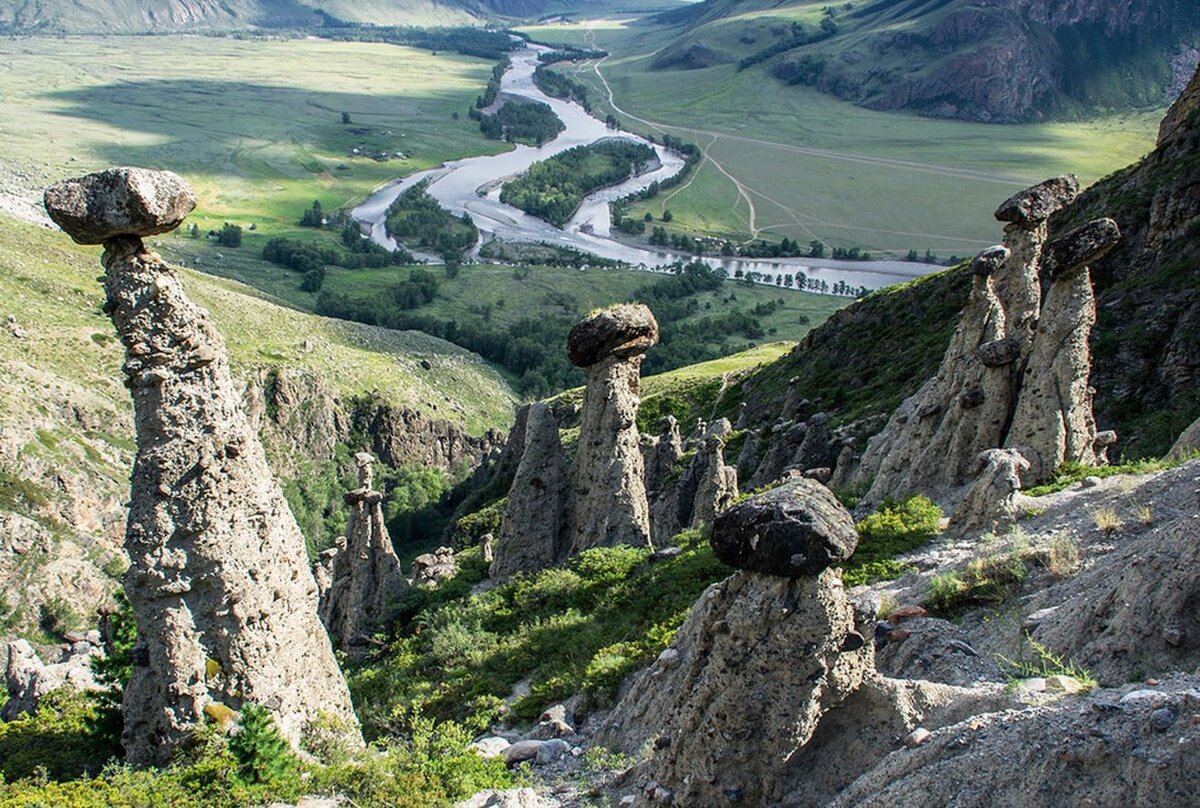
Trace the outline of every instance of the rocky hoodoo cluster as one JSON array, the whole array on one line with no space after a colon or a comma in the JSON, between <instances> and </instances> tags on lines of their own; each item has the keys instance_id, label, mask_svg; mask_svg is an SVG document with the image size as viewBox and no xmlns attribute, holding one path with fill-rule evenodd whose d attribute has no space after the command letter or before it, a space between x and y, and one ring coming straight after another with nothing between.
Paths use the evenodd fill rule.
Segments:
<instances>
[{"instance_id":1,"label":"rocky hoodoo cluster","mask_svg":"<svg viewBox=\"0 0 1200 808\"><path fill-rule=\"evenodd\" d=\"M873 664L872 649L856 629L855 616L838 574L828 566L851 555L858 541L851 517L826 488L813 481L800 479L727 510L714 522L712 544L719 558L742 569L705 592L668 648L652 666L635 679L600 731L600 740L634 753L649 741L654 749L643 791L649 799L680 805L778 804L787 781L788 761L811 740L823 715L859 689Z\"/></svg>"},{"instance_id":2,"label":"rocky hoodoo cluster","mask_svg":"<svg viewBox=\"0 0 1200 808\"><path fill-rule=\"evenodd\" d=\"M636 415L639 403L640 367L644 353L658 341L658 325L647 306L630 304L610 307L585 318L570 331L567 348L572 363L588 371L576 457L568 468L559 439L557 419L546 405L530 405L519 416L513 439L524 441L506 507L500 539L495 549L490 576L501 581L519 571L536 571L590 548L621 545L646 546L651 543L650 515Z\"/></svg>"},{"instance_id":3,"label":"rocky hoodoo cluster","mask_svg":"<svg viewBox=\"0 0 1200 808\"><path fill-rule=\"evenodd\" d=\"M938 373L897 409L881 433L871 439L856 475L857 479L871 484L863 505L874 505L886 498L923 493L947 505L955 506L985 464L995 478L999 456L984 454L995 449L1015 450L1022 458L1005 461L1025 485L1046 480L1062 462L1096 463L1116 435L1097 432L1088 382L1091 368L1088 341L1096 315L1089 266L1115 246L1121 234L1111 219L1097 219L1046 245L1047 219L1077 196L1079 183L1071 176L1050 179L1007 200L996 212L996 219L1006 223L1004 245L986 249L973 261L973 287ZM1048 281L1048 290L1043 301L1042 288Z\"/></svg>"},{"instance_id":4,"label":"rocky hoodoo cluster","mask_svg":"<svg viewBox=\"0 0 1200 808\"><path fill-rule=\"evenodd\" d=\"M133 675L124 692L124 749L134 764L164 764L207 713L255 702L270 710L284 736L296 743L307 725L323 714L341 722L350 740L357 739L357 722L328 637L319 620L317 587L307 562L304 539L267 464L264 450L241 407L223 343L207 314L188 299L173 268L144 246L140 237L170 231L194 208L194 197L182 178L168 173L125 167L58 183L45 192L47 213L79 244L104 244L106 308L126 349L125 382L133 397L137 442L125 544L131 563L123 582L140 630L133 656Z\"/></svg>"},{"instance_id":5,"label":"rocky hoodoo cluster","mask_svg":"<svg viewBox=\"0 0 1200 808\"><path fill-rule=\"evenodd\" d=\"M728 419L722 418L709 425L700 420L693 435L686 443L682 441L678 423L673 416L664 419L660 436L644 438L645 483L650 505L652 536L655 546L664 546L680 531L706 524L711 525L718 514L730 505L738 493L738 469L725 463L725 442L733 429ZM691 460L684 462L690 452Z\"/></svg>"},{"instance_id":6,"label":"rocky hoodoo cluster","mask_svg":"<svg viewBox=\"0 0 1200 808\"><path fill-rule=\"evenodd\" d=\"M368 453L355 454L360 486L344 496L350 508L345 534L328 563L328 586L321 586L320 616L335 644L343 648L364 645L366 633L381 626L386 619L390 602L407 587L397 555L386 527L382 506L383 494L373 489L372 466L376 459ZM322 577L318 572L319 585Z\"/></svg>"},{"instance_id":7,"label":"rocky hoodoo cluster","mask_svg":"<svg viewBox=\"0 0 1200 808\"><path fill-rule=\"evenodd\" d=\"M63 687L83 692L100 689L91 668L91 660L103 656L100 632L93 630L87 634L69 636L57 662L45 664L30 643L23 639L8 643L5 670L5 681L8 697L0 712L0 719L10 721L25 713L34 714L41 698Z\"/></svg>"}]
</instances>

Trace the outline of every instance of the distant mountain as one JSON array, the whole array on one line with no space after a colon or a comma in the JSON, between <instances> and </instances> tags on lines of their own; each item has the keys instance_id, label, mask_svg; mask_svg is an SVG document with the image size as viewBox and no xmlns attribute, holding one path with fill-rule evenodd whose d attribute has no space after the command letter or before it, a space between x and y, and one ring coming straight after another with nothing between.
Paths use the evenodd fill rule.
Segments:
<instances>
[{"instance_id":1,"label":"distant mountain","mask_svg":"<svg viewBox=\"0 0 1200 808\"><path fill-rule=\"evenodd\" d=\"M0 33L163 33L177 31L222 31L261 28L314 27L322 24L327 15L340 20L387 25L437 26L475 24L494 18L528 18L603 5L583 0L0 0Z\"/></svg>"},{"instance_id":2,"label":"distant mountain","mask_svg":"<svg viewBox=\"0 0 1200 808\"><path fill-rule=\"evenodd\" d=\"M658 23L683 29L653 63L660 70L734 62L742 69L763 69L783 83L809 85L868 108L887 110L903 109L933 116L999 122L1015 122L1166 103L1183 88L1200 58L1200 4L1192 0L879 0L831 4L780 0L710 0L657 15ZM698 64L671 56L702 49L707 58Z\"/></svg>"}]
</instances>

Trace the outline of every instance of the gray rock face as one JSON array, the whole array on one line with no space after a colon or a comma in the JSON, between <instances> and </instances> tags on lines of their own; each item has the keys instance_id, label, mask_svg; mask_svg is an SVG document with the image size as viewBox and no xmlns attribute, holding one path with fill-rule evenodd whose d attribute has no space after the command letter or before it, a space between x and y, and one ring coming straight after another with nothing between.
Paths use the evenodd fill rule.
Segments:
<instances>
[{"instance_id":1,"label":"gray rock face","mask_svg":"<svg viewBox=\"0 0 1200 808\"><path fill-rule=\"evenodd\" d=\"M435 588L440 582L451 579L457 574L458 570L453 548L444 546L437 548L434 552L420 555L415 558L412 565L411 582L413 586L424 588Z\"/></svg>"},{"instance_id":2,"label":"gray rock face","mask_svg":"<svg viewBox=\"0 0 1200 808\"><path fill-rule=\"evenodd\" d=\"M1098 460L1095 450L1097 433L1088 381L1091 373L1090 334L1097 317L1093 290L1086 262L1112 249L1120 235L1113 220L1100 219L1082 227L1050 245L1045 252L1048 261L1053 256L1054 278L1043 305L1005 445L1020 450L1030 464L1026 479L1039 482L1048 479L1059 465L1066 462L1094 465Z\"/></svg>"},{"instance_id":3,"label":"gray rock face","mask_svg":"<svg viewBox=\"0 0 1200 808\"><path fill-rule=\"evenodd\" d=\"M45 191L44 202L51 219L79 244L100 244L119 236L148 236L168 232L176 228L195 207L194 195L184 180L172 172L122 167L56 183Z\"/></svg>"},{"instance_id":4,"label":"gray rock face","mask_svg":"<svg viewBox=\"0 0 1200 808\"><path fill-rule=\"evenodd\" d=\"M872 484L861 506L866 509L886 498L923 493L946 505L956 505L966 486L975 480L980 453L1002 447L1021 451L1030 465L1021 472L1023 483L1044 481L1062 461L1096 463L1105 456L1096 449L1097 434L1089 389L1090 359L1087 342L1096 315L1087 263L1105 254L1117 241L1120 232L1110 219L1097 220L1045 246L1046 218L1071 200L1079 189L1074 177L1052 179L1011 198L995 214L1007 223L1004 246L986 250L975 259L973 289L938 373L898 408L882 432L871 439L855 479ZM1007 507L1000 501L986 508L976 500L974 516L959 521L965 525L987 510ZM1041 272L1054 279L1043 303ZM975 494L983 495L989 484L982 481Z\"/></svg>"},{"instance_id":5,"label":"gray rock face","mask_svg":"<svg viewBox=\"0 0 1200 808\"><path fill-rule=\"evenodd\" d=\"M100 648L85 641L68 646L63 652L60 661L44 665L32 646L24 639L8 643L5 671L5 681L8 697L0 713L0 719L11 721L23 714L34 714L41 699L54 691L66 688L83 692L101 689L91 671L91 659L104 656Z\"/></svg>"},{"instance_id":6,"label":"gray rock face","mask_svg":"<svg viewBox=\"0 0 1200 808\"><path fill-rule=\"evenodd\" d=\"M718 558L731 566L763 573L782 576L815 575L835 563L849 558L857 545L858 536L851 516L826 487L814 481L800 478L745 501L718 516L713 526L711 543Z\"/></svg>"},{"instance_id":7,"label":"gray rock face","mask_svg":"<svg viewBox=\"0 0 1200 808\"><path fill-rule=\"evenodd\" d=\"M674 454L676 464L681 456L676 454L672 439L678 436L677 426L674 433L664 433L647 469L647 487L651 500L651 521L655 544L664 545L681 530L712 524L715 517L731 503L738 493L738 476L736 468L725 465L724 440L732 429L728 420L723 418L705 428L704 432L693 441L695 452L687 466L676 480L656 469Z\"/></svg>"},{"instance_id":8,"label":"gray rock face","mask_svg":"<svg viewBox=\"0 0 1200 808\"><path fill-rule=\"evenodd\" d=\"M1200 452L1200 419L1196 420L1182 433L1173 445L1167 456L1168 460L1182 460L1195 453Z\"/></svg>"},{"instance_id":9,"label":"gray rock face","mask_svg":"<svg viewBox=\"0 0 1200 808\"><path fill-rule=\"evenodd\" d=\"M345 649L361 644L361 637L382 625L388 615L389 604L406 586L395 550L386 527L382 508L383 494L373 489L372 466L376 459L367 453L358 453L355 457L359 475L359 487L344 496L350 508L345 535L332 560L329 585L320 602L321 617L335 644Z\"/></svg>"},{"instance_id":10,"label":"gray rock face","mask_svg":"<svg viewBox=\"0 0 1200 808\"><path fill-rule=\"evenodd\" d=\"M650 545L650 520L636 418L639 399L641 354L658 341L658 325L649 309L640 305L623 305L600 311L573 327L567 348L571 361L588 369L578 448L571 470L567 542L571 556L595 546Z\"/></svg>"},{"instance_id":11,"label":"gray rock face","mask_svg":"<svg viewBox=\"0 0 1200 808\"><path fill-rule=\"evenodd\" d=\"M636 679L599 732L599 742L635 754L653 739L657 750L649 764L652 779L673 791L676 805L698 806L779 804L788 760L811 739L823 714L856 691L871 664L871 646L847 641L855 638L853 613L836 572L827 570L816 577L788 578L741 571L706 591L681 628L671 649ZM858 644L858 651L842 650Z\"/></svg>"},{"instance_id":12,"label":"gray rock face","mask_svg":"<svg viewBox=\"0 0 1200 808\"><path fill-rule=\"evenodd\" d=\"M140 629L132 677L124 692L124 746L130 762L141 765L165 763L214 701L236 710L249 701L270 709L283 735L294 743L321 712L344 722L350 742L357 741L357 722L327 635L317 616L317 587L307 563L304 539L268 466L263 448L241 408L222 340L205 312L188 299L174 270L132 235L108 239L104 253L106 308L126 348L125 381L133 396L137 442L125 546L131 562L123 583ZM74 208L87 214L71 233L84 241L120 231L145 230L147 226L128 211L110 215L91 200L104 198L155 200L157 226L176 223L190 196L178 190L176 178L152 173L131 175L128 189L91 197L115 181L110 173L65 185L88 203ZM63 212L66 189L47 196L48 210Z\"/></svg>"},{"instance_id":13,"label":"gray rock face","mask_svg":"<svg viewBox=\"0 0 1200 808\"><path fill-rule=\"evenodd\" d=\"M959 534L975 531L991 530L1000 533L1015 523L1018 516L1017 498L1021 488L1020 475L1029 469L1029 462L1018 452L1013 450L991 449L980 454L979 461L982 469L952 517L950 529Z\"/></svg>"},{"instance_id":14,"label":"gray rock face","mask_svg":"<svg viewBox=\"0 0 1200 808\"><path fill-rule=\"evenodd\" d=\"M936 732L917 749L895 751L838 795L830 808L921 808L932 805L952 805L962 808L1023 808L1030 805L1169 806L1189 804L1200 788L1200 770L1194 764L1194 726L1200 715L1196 677L1179 677L1154 690L1101 691L1081 698L1064 699L1037 708L982 714ZM1155 711L1167 708L1177 716L1171 723L1155 723Z\"/></svg>"},{"instance_id":15,"label":"gray rock face","mask_svg":"<svg viewBox=\"0 0 1200 808\"><path fill-rule=\"evenodd\" d=\"M564 520L568 477L556 419L546 404L536 403L529 406L524 416L524 447L506 503L499 540L494 549L489 574L493 580L504 581L519 572L534 572L552 565L562 559L565 552L564 539Z\"/></svg>"}]
</instances>

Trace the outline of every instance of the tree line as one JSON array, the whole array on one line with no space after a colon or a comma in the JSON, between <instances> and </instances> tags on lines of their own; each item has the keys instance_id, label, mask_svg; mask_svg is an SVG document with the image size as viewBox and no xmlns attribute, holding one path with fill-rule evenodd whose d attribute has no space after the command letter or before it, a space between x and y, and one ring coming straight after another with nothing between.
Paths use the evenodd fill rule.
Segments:
<instances>
[{"instance_id":1,"label":"tree line","mask_svg":"<svg viewBox=\"0 0 1200 808\"><path fill-rule=\"evenodd\" d=\"M432 251L439 255L450 265L457 266L464 250L473 246L478 238L478 231L469 215L455 216L441 207L427 191L429 180L424 180L403 192L387 211L385 226L388 234L412 248Z\"/></svg>"}]
</instances>

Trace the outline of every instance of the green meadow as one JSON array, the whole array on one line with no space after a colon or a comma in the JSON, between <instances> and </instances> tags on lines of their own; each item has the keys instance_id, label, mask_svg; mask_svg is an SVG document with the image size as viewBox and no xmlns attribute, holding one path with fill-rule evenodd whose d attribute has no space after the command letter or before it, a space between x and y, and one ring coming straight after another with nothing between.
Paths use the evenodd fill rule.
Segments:
<instances>
[{"instance_id":1,"label":"green meadow","mask_svg":"<svg viewBox=\"0 0 1200 808\"><path fill-rule=\"evenodd\" d=\"M654 55L677 39L680 30L657 27L645 21L600 20L523 29L541 40L594 44L613 54L598 67L609 87L601 82L594 63L558 66L589 85L594 109L601 115L613 111L626 127L648 134L664 131L699 145L708 156L689 185L633 207L629 215L673 213L670 231L726 237L811 240L893 254L930 249L941 256L964 255L997 239L1001 230L991 215L998 204L1018 189L1058 173L1075 172L1086 185L1138 159L1152 148L1162 109L1114 114L1087 121L1004 126L942 120L859 108L806 87L788 86L772 78L761 64L738 73L733 63L694 70L650 70ZM610 86L618 109L607 103ZM795 4L795 14L812 10Z\"/></svg>"},{"instance_id":2,"label":"green meadow","mask_svg":"<svg viewBox=\"0 0 1200 808\"><path fill-rule=\"evenodd\" d=\"M487 81L492 65L487 61L382 44L332 42L313 39L238 39L184 36L31 38L0 41L0 168L0 190L29 197L50 181L117 164L132 164L174 170L187 178L198 192L199 206L192 220L208 230L228 221L256 230L246 240L251 249L266 236L294 230L303 209L319 198L328 211L360 199L385 181L464 156L504 151L507 145L484 139L465 114ZM407 158L384 161L351 154L356 147L370 154L402 152Z\"/></svg>"}]
</instances>

